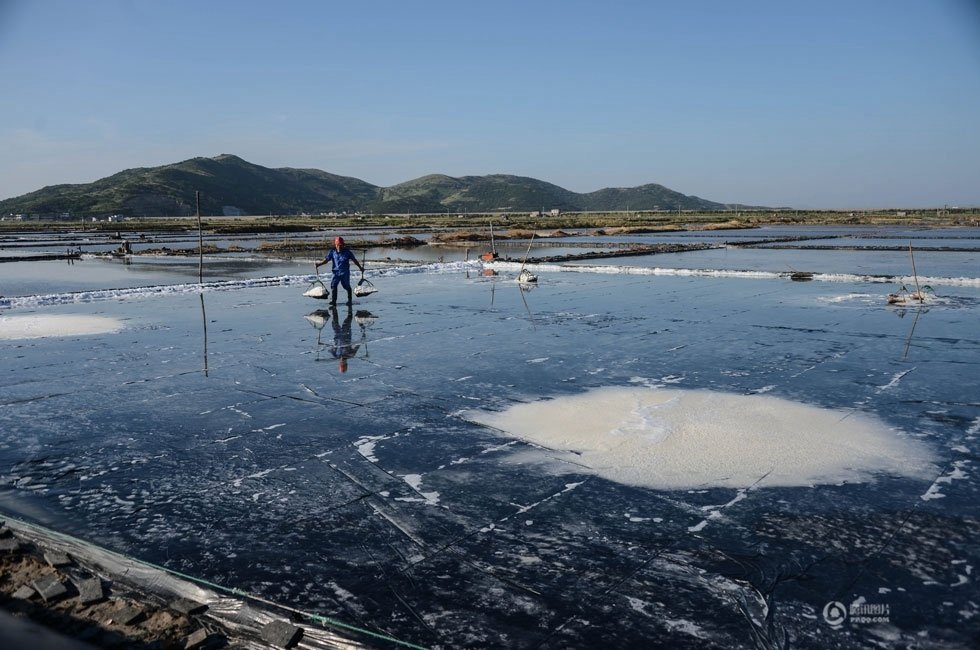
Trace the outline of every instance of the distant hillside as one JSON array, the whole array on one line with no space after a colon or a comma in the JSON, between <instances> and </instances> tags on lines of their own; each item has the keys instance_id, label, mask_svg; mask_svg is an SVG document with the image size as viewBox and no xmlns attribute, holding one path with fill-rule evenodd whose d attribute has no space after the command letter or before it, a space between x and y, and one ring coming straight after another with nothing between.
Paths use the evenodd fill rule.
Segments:
<instances>
[{"instance_id":1,"label":"distant hillside","mask_svg":"<svg viewBox=\"0 0 980 650\"><path fill-rule=\"evenodd\" d=\"M375 211L396 212L479 212L522 211L560 209L564 211L577 211L582 209L582 203L578 199L583 196L548 183L531 178L506 175L466 176L457 178L441 175L431 175L382 189ZM395 209L404 206L412 209Z\"/></svg>"},{"instance_id":2,"label":"distant hillside","mask_svg":"<svg viewBox=\"0 0 980 650\"><path fill-rule=\"evenodd\" d=\"M119 213L128 216L186 216L195 214L195 191L201 192L201 212L205 215L240 214L252 215L345 212L401 213L480 212L552 210L573 211L675 210L721 210L731 206L681 194L654 183L633 188L608 188L582 195L534 178L506 175L462 176L431 175L384 188L354 178L335 175L317 169L267 168L247 162L236 156L224 154L213 158L201 157L159 167L129 169L88 184L56 185L0 202L0 214L99 216Z\"/></svg>"}]
</instances>

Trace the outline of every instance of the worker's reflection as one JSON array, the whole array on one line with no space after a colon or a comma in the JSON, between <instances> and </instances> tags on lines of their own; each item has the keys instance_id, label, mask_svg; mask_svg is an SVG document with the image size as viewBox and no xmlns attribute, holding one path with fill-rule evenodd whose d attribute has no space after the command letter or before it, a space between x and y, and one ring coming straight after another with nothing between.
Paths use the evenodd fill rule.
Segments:
<instances>
[{"instance_id":1,"label":"worker's reflection","mask_svg":"<svg viewBox=\"0 0 980 650\"><path fill-rule=\"evenodd\" d=\"M340 322L337 306L331 306L332 317L331 321L334 332L334 343L331 353L334 358L338 360L338 366L341 373L347 372L349 359L355 356L360 346L359 344L352 344L352 334L351 330L353 315L350 305L348 305L343 323Z\"/></svg>"}]
</instances>

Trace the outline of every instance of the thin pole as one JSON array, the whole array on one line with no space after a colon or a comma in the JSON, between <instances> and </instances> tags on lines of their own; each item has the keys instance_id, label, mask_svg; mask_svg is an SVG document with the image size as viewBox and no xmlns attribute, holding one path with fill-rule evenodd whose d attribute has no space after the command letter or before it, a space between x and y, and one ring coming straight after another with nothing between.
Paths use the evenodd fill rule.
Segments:
<instances>
[{"instance_id":1,"label":"thin pole","mask_svg":"<svg viewBox=\"0 0 980 650\"><path fill-rule=\"evenodd\" d=\"M200 209L200 191L195 191L196 199L196 212L199 228L199 283L203 283L203 230Z\"/></svg>"},{"instance_id":2,"label":"thin pole","mask_svg":"<svg viewBox=\"0 0 980 650\"><path fill-rule=\"evenodd\" d=\"M203 284L203 230L200 209L200 191L195 191L196 207L196 212L199 228L199 284ZM207 326L207 323L204 298L203 295L203 288L201 288L201 292L199 293L202 315L204 350L204 376L208 376Z\"/></svg>"},{"instance_id":3,"label":"thin pole","mask_svg":"<svg viewBox=\"0 0 980 650\"><path fill-rule=\"evenodd\" d=\"M909 249L912 267L914 279L916 286L917 299L921 301L922 300L922 296L917 277L917 274L915 266L914 257L912 250L912 244L910 240L909 245Z\"/></svg>"},{"instance_id":4,"label":"thin pole","mask_svg":"<svg viewBox=\"0 0 980 650\"><path fill-rule=\"evenodd\" d=\"M526 252L520 269L519 276L524 270L534 237L536 233L532 233L532 236L529 242L528 248Z\"/></svg>"}]
</instances>

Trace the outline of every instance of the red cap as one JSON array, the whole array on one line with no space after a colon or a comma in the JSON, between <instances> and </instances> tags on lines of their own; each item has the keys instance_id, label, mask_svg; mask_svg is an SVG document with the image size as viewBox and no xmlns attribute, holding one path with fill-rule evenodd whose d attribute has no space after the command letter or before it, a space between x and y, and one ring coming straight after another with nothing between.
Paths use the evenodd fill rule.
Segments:
<instances>
[{"instance_id":1,"label":"red cap","mask_svg":"<svg viewBox=\"0 0 980 650\"><path fill-rule=\"evenodd\" d=\"M344 240L343 237L339 236L338 235L335 239L335 243L344 244Z\"/></svg>"}]
</instances>

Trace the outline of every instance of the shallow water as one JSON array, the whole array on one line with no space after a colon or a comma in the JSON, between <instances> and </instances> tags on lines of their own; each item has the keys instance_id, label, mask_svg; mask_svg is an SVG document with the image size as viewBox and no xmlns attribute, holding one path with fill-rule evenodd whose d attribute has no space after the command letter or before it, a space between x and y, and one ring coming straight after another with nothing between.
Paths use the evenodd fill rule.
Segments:
<instances>
[{"instance_id":1,"label":"shallow water","mask_svg":"<svg viewBox=\"0 0 980 650\"><path fill-rule=\"evenodd\" d=\"M379 292L333 314L321 301L303 297L311 273L299 262L208 264L202 293L196 285L196 263L139 267L73 265L75 281L92 285L58 293L58 275L22 273L25 291L0 316L99 316L123 323L119 332L0 341L0 506L6 511L182 572L426 646L523 648L650 647L761 647L787 637L795 648L858 648L932 643L939 647L969 647L980 632L976 567L980 565L980 487L976 465L980 442L980 282L942 285L941 300L917 310L888 307L883 295L893 287L869 279L902 266L870 253L867 268L842 263L833 251L820 251L811 267L839 274L836 278L795 283L777 274L646 275L629 269L665 256L611 260L602 268L538 268L539 285L522 292L512 264L487 277L476 261L385 268L369 273ZM692 487L649 487L616 478L631 456L593 458L473 419L472 413L500 414L519 404L557 404L609 388L758 396L875 420L888 435L927 451L930 470L906 472L900 458L796 487L715 483ZM609 408L596 435L658 425ZM786 251L751 251L757 269L779 269ZM781 430L780 469L793 469L792 431ZM717 437L735 412L704 410ZM754 444L730 446L731 462L757 460ZM823 612L834 601L854 610L841 624ZM887 622L863 622L861 607L887 608ZM672 450L672 456L696 466L701 449ZM636 464L657 465L656 449L640 449ZM819 441L821 429L799 422L808 439Z\"/></svg>"}]
</instances>

